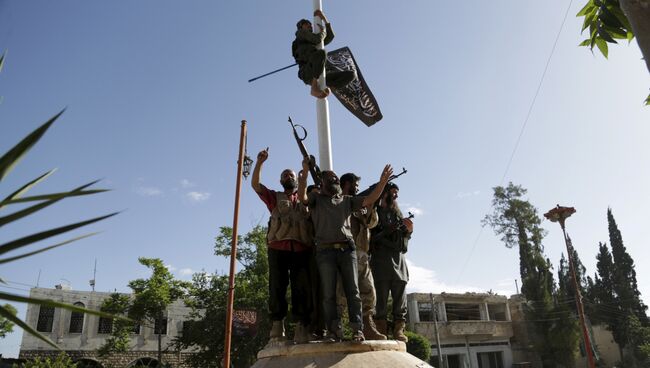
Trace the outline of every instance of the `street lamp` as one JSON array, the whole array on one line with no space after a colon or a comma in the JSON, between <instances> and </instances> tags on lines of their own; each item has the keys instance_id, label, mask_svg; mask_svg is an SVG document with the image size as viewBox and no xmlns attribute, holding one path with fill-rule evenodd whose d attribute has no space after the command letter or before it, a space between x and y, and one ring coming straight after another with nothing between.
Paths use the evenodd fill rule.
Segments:
<instances>
[{"instance_id":1,"label":"street lamp","mask_svg":"<svg viewBox=\"0 0 650 368\"><path fill-rule=\"evenodd\" d=\"M572 207L564 207L559 205L547 212L544 216L552 222L559 222L562 229L568 256L568 261L576 295L576 304L581 324L589 368L594 368L595 366L590 339L585 321L583 304L582 303L582 298L578 284L573 259L573 248L569 237L566 232L565 225L565 220L577 211Z\"/></svg>"}]
</instances>

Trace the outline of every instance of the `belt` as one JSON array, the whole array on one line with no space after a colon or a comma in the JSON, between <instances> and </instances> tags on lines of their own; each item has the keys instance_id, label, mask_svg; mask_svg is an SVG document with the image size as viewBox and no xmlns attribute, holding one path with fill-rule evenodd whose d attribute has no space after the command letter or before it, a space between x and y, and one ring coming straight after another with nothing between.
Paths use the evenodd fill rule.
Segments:
<instances>
[{"instance_id":1,"label":"belt","mask_svg":"<svg viewBox=\"0 0 650 368\"><path fill-rule=\"evenodd\" d=\"M320 243L319 248L324 249L330 249L345 250L349 248L350 246L351 245L347 242L339 242L335 243L331 243L321 244Z\"/></svg>"}]
</instances>

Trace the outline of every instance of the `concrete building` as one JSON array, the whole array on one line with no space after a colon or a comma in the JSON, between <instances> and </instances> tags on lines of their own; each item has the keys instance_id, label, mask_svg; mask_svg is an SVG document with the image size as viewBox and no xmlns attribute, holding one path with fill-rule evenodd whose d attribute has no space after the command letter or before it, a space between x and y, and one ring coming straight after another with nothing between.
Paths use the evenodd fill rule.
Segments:
<instances>
[{"instance_id":1,"label":"concrete building","mask_svg":"<svg viewBox=\"0 0 650 368\"><path fill-rule=\"evenodd\" d=\"M414 293L407 295L408 317L409 329L428 338L432 345L432 356L430 361L433 366L438 366L438 356L434 315L437 315L437 330L445 368L508 368L522 361L513 357L513 349L511 341L514 335L510 305L507 297L498 295L473 293L457 294L442 293L436 294Z\"/></svg>"},{"instance_id":2,"label":"concrete building","mask_svg":"<svg viewBox=\"0 0 650 368\"><path fill-rule=\"evenodd\" d=\"M86 366L101 367L107 365L115 367L133 367L149 365L154 366L157 361L158 340L157 333L160 329L162 336L162 345L163 351L172 344L173 338L182 333L184 323L188 318L190 311L182 301L176 301L169 306L163 319L156 322L154 326L136 326L132 332L130 352L121 353L102 360L97 357L96 351L110 335L112 324L110 319L73 312L64 309L28 304L25 322L49 338L76 361L82 362ZM104 300L110 297L111 293L68 290L58 285L56 289L34 288L30 290L30 297L54 300L90 309L99 310ZM27 359L37 356L55 356L59 353L34 336L24 332L19 357ZM188 351L165 351L161 361L174 367L185 367L182 363Z\"/></svg>"}]
</instances>

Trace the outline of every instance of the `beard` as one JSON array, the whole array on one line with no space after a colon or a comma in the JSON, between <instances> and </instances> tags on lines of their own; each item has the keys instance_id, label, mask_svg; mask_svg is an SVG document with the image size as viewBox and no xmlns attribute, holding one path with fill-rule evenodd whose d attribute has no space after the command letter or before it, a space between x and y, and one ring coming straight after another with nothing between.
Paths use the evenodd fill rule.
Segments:
<instances>
[{"instance_id":1,"label":"beard","mask_svg":"<svg viewBox=\"0 0 650 368\"><path fill-rule=\"evenodd\" d=\"M282 187L287 191L294 191L297 187L297 181L294 179L288 179L282 182L281 183Z\"/></svg>"},{"instance_id":2,"label":"beard","mask_svg":"<svg viewBox=\"0 0 650 368\"><path fill-rule=\"evenodd\" d=\"M328 183L327 187L327 191L330 195L334 196L335 195L341 195L342 193L342 189L340 185L341 184L333 183Z\"/></svg>"},{"instance_id":3,"label":"beard","mask_svg":"<svg viewBox=\"0 0 650 368\"><path fill-rule=\"evenodd\" d=\"M397 207L397 203L396 201L391 194L388 194L385 199L386 204L388 208L394 209Z\"/></svg>"}]
</instances>

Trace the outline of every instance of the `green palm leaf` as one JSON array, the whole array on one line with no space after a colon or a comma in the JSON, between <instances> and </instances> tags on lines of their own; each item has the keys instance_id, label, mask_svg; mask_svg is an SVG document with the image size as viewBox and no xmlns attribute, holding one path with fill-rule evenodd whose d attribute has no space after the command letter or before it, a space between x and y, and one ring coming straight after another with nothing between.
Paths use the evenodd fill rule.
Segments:
<instances>
[{"instance_id":1,"label":"green palm leaf","mask_svg":"<svg viewBox=\"0 0 650 368\"><path fill-rule=\"evenodd\" d=\"M45 123L31 133L21 141L3 156L0 159L0 181L2 181L6 176L43 135L52 124L66 110L64 109L54 116Z\"/></svg>"},{"instance_id":2,"label":"green palm leaf","mask_svg":"<svg viewBox=\"0 0 650 368\"><path fill-rule=\"evenodd\" d=\"M61 350L55 343L45 336L11 313L2 306L0 306L0 315L4 317L25 330L27 332L43 341L57 350Z\"/></svg>"},{"instance_id":3,"label":"green palm leaf","mask_svg":"<svg viewBox=\"0 0 650 368\"><path fill-rule=\"evenodd\" d=\"M0 254L2 254L50 237L58 235L75 229L84 226L91 224L116 215L118 212L110 214L64 226L48 230L38 233L26 236L22 238L14 240L4 244L0 245Z\"/></svg>"},{"instance_id":4,"label":"green palm leaf","mask_svg":"<svg viewBox=\"0 0 650 368\"><path fill-rule=\"evenodd\" d=\"M17 256L12 257L4 259L0 259L0 264L11 262L16 260L34 255L66 244L88 237L98 234L98 232L91 233L76 237L44 248L31 252Z\"/></svg>"},{"instance_id":5,"label":"green palm leaf","mask_svg":"<svg viewBox=\"0 0 650 368\"><path fill-rule=\"evenodd\" d=\"M1 72L4 65L4 63L5 53L3 53L0 57L0 70Z\"/></svg>"},{"instance_id":6,"label":"green palm leaf","mask_svg":"<svg viewBox=\"0 0 650 368\"><path fill-rule=\"evenodd\" d=\"M11 201L19 198L35 185L42 181L46 178L50 176L57 169L52 169L44 174L29 182L8 196L0 202L0 208L7 204Z\"/></svg>"},{"instance_id":7,"label":"green palm leaf","mask_svg":"<svg viewBox=\"0 0 650 368\"><path fill-rule=\"evenodd\" d=\"M63 194L64 193L55 193L39 195L17 198L7 201L3 200L0 204L0 208L6 205L36 201L40 201L52 199ZM67 197L83 196L84 195L95 194L110 191L106 189L94 189L92 190L88 190L76 192L65 192L68 193Z\"/></svg>"},{"instance_id":8,"label":"green palm leaf","mask_svg":"<svg viewBox=\"0 0 650 368\"><path fill-rule=\"evenodd\" d=\"M79 193L84 189L98 182L98 180L94 181L74 189L72 191L60 193L59 195L53 196L53 198L45 202L35 205L0 218L0 227L9 223L16 220L34 213L59 201L73 194Z\"/></svg>"},{"instance_id":9,"label":"green palm leaf","mask_svg":"<svg viewBox=\"0 0 650 368\"><path fill-rule=\"evenodd\" d=\"M0 291L0 299L16 302L33 304L65 309L74 312L84 313L101 317L126 320L131 321L131 320L127 318L96 310L88 309L48 299L44 299L29 297L27 297Z\"/></svg>"}]
</instances>

